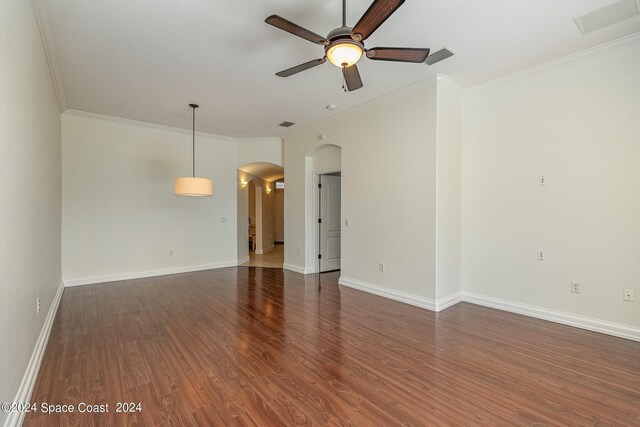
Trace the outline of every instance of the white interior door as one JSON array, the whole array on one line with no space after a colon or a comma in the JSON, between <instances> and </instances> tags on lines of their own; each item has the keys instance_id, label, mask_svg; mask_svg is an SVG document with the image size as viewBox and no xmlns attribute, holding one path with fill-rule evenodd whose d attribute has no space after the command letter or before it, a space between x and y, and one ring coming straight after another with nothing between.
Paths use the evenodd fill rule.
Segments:
<instances>
[{"instance_id":1,"label":"white interior door","mask_svg":"<svg viewBox=\"0 0 640 427\"><path fill-rule=\"evenodd\" d=\"M322 175L320 178L321 183L320 194L320 272L340 269L340 259L341 255L340 251L341 241L341 177L332 175Z\"/></svg>"}]
</instances>

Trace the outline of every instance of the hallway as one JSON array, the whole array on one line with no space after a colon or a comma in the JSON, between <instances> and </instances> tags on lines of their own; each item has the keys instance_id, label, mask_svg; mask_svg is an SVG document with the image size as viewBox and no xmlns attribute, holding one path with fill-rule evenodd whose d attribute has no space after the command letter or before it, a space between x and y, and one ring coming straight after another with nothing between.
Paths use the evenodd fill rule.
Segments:
<instances>
[{"instance_id":1,"label":"hallway","mask_svg":"<svg viewBox=\"0 0 640 427\"><path fill-rule=\"evenodd\" d=\"M265 254L257 254L253 251L249 251L250 260L240 266L244 267L253 267L276 268L282 268L284 259L284 244L276 244L273 250Z\"/></svg>"}]
</instances>

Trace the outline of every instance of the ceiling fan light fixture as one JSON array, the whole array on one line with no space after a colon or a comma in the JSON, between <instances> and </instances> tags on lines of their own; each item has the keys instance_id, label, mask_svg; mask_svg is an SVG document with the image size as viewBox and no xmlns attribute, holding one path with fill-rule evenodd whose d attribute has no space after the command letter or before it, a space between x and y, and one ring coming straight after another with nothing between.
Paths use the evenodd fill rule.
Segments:
<instances>
[{"instance_id":1,"label":"ceiling fan light fixture","mask_svg":"<svg viewBox=\"0 0 640 427\"><path fill-rule=\"evenodd\" d=\"M341 68L345 67L349 67L357 63L363 54L363 48L359 43L346 40L341 40L327 47L326 56L331 63Z\"/></svg>"},{"instance_id":2,"label":"ceiling fan light fixture","mask_svg":"<svg viewBox=\"0 0 640 427\"><path fill-rule=\"evenodd\" d=\"M325 38L307 29L276 15L272 15L265 19L265 22L275 27L316 44L324 46L324 57L312 60L276 73L277 77L288 77L301 72L323 64L328 60L334 65L340 68L343 76L343 89L350 92L362 88L363 83L356 64L366 51L367 58L377 61L390 61L410 63L423 63L428 57L430 50L425 48L379 47L365 50L364 43L406 0L374 0L369 7L353 27L347 26L346 0L342 0L342 26L331 30Z\"/></svg>"}]
</instances>

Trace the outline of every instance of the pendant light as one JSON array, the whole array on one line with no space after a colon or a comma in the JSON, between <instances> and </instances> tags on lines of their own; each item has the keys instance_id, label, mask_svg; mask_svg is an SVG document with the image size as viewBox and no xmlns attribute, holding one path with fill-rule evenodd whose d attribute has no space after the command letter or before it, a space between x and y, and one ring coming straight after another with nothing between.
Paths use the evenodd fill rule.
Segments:
<instances>
[{"instance_id":1,"label":"pendant light","mask_svg":"<svg viewBox=\"0 0 640 427\"><path fill-rule=\"evenodd\" d=\"M175 195L197 197L212 196L212 186L213 184L211 179L203 178L199 178L195 176L195 109L200 107L196 104L189 104L193 111L193 116L192 159L193 173L192 177L178 177L174 179L174 191Z\"/></svg>"}]
</instances>

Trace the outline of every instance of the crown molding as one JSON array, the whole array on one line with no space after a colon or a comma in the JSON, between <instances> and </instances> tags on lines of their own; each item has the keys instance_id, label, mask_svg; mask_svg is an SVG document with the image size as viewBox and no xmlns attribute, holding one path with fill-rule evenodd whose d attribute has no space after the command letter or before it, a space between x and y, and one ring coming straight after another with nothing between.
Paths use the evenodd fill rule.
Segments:
<instances>
[{"instance_id":1,"label":"crown molding","mask_svg":"<svg viewBox=\"0 0 640 427\"><path fill-rule=\"evenodd\" d=\"M239 138L236 140L240 143L267 143L276 142L280 143L283 141L281 137L274 136L276 137L263 137L243 138Z\"/></svg>"},{"instance_id":2,"label":"crown molding","mask_svg":"<svg viewBox=\"0 0 640 427\"><path fill-rule=\"evenodd\" d=\"M95 119L120 123L133 126L143 127L156 129L185 134L192 134L192 130L146 122L122 118L77 110L68 109L62 114ZM238 142L239 139L227 136L200 131L196 131L195 134L199 136L231 142Z\"/></svg>"},{"instance_id":3,"label":"crown molding","mask_svg":"<svg viewBox=\"0 0 640 427\"><path fill-rule=\"evenodd\" d=\"M465 87L464 87L448 76L444 74L437 74L436 76L437 82L442 84L450 89L455 93L460 96L464 96L466 91Z\"/></svg>"},{"instance_id":4,"label":"crown molding","mask_svg":"<svg viewBox=\"0 0 640 427\"><path fill-rule=\"evenodd\" d=\"M283 141L290 137L313 128L327 123L339 117L347 117L375 106L387 103L402 97L410 95L420 90L436 86L438 77L434 74L423 79L385 94L379 96L363 103L344 110L330 116L308 124L300 128L287 133L282 137Z\"/></svg>"},{"instance_id":5,"label":"crown molding","mask_svg":"<svg viewBox=\"0 0 640 427\"><path fill-rule=\"evenodd\" d=\"M393 101L398 98L412 94L419 90L429 88L435 86L439 83L442 83L458 95L463 97L467 89L445 74L436 74L404 87L378 97L329 117L307 125L301 128L286 134L282 139L292 136L328 122L338 117L344 117L352 115L371 107Z\"/></svg>"},{"instance_id":6,"label":"crown molding","mask_svg":"<svg viewBox=\"0 0 640 427\"><path fill-rule=\"evenodd\" d=\"M191 134L192 130L147 122L100 114L71 109L67 109L63 114L74 116L96 119L121 123L129 125L163 130L167 131L187 134ZM196 131L195 134L199 136L226 141L240 143L250 143L252 142L263 143L275 142L282 143L282 137L265 137L243 138L238 138L201 131Z\"/></svg>"},{"instance_id":7,"label":"crown molding","mask_svg":"<svg viewBox=\"0 0 640 427\"><path fill-rule=\"evenodd\" d=\"M465 92L470 93L485 89L495 88L509 83L547 70L561 65L565 65L596 57L639 44L640 44L640 31L593 47L592 47L551 60L543 63L496 78L467 88Z\"/></svg>"},{"instance_id":8,"label":"crown molding","mask_svg":"<svg viewBox=\"0 0 640 427\"><path fill-rule=\"evenodd\" d=\"M32 4L34 11L50 73L52 81L58 102L60 112L67 111L67 105L64 93L57 52L55 46L55 41L51 27L49 12L46 7L43 0L32 0Z\"/></svg>"}]
</instances>

